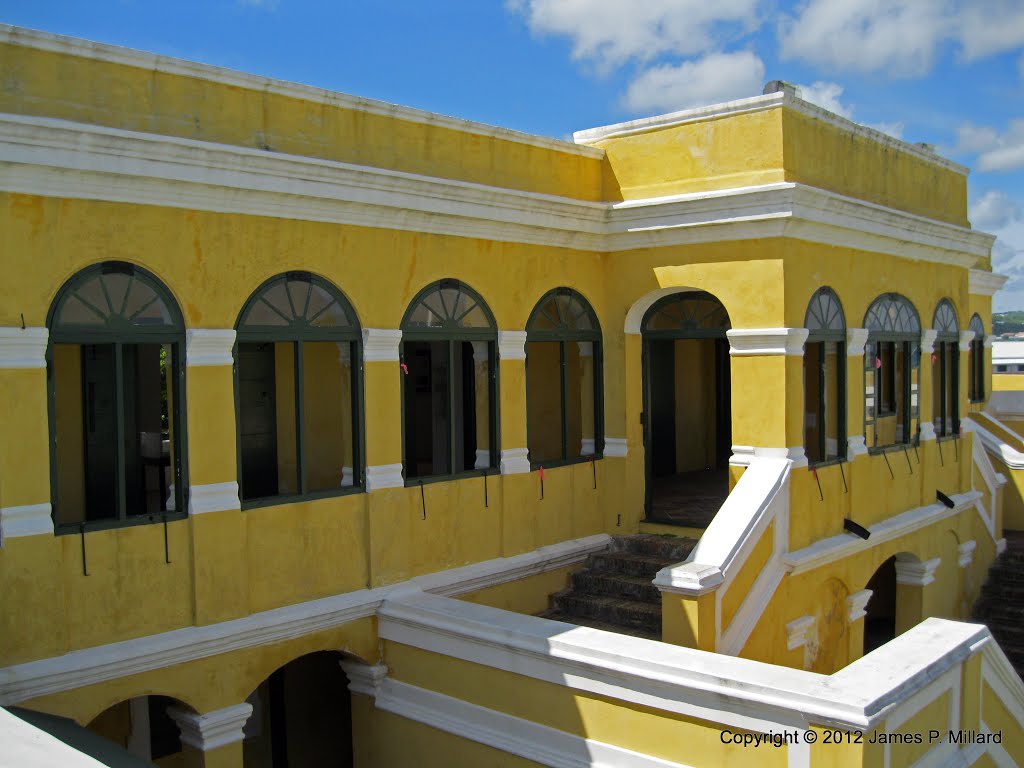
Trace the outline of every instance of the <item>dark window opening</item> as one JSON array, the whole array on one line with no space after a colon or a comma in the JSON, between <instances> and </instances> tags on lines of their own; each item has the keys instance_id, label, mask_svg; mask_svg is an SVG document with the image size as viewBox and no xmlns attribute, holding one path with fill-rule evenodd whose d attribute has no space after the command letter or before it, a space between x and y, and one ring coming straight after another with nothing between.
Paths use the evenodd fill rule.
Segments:
<instances>
[{"instance_id":1,"label":"dark window opening","mask_svg":"<svg viewBox=\"0 0 1024 768\"><path fill-rule=\"evenodd\" d=\"M959 388L959 350L956 342L938 342L932 355L933 407L933 423L935 434L940 437L953 436L959 432L958 394Z\"/></svg>"},{"instance_id":2,"label":"dark window opening","mask_svg":"<svg viewBox=\"0 0 1024 768\"><path fill-rule=\"evenodd\" d=\"M869 332L864 361L865 411L865 443L871 448L907 445L915 442L919 417L918 394L920 362L920 322L916 311L907 299L897 294L885 294L874 301L865 315L865 326Z\"/></svg>"},{"instance_id":3,"label":"dark window opening","mask_svg":"<svg viewBox=\"0 0 1024 768\"><path fill-rule=\"evenodd\" d=\"M805 412L804 417L805 450L809 463L814 464L835 460L845 455L845 390L843 386L845 379L845 344L838 342L816 341L805 344L804 369Z\"/></svg>"}]
</instances>

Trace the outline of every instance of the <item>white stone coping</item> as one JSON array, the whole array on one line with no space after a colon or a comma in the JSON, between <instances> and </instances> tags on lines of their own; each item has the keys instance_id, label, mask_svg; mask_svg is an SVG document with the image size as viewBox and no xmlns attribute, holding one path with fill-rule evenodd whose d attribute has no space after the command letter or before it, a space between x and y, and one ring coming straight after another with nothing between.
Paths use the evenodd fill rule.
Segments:
<instances>
[{"instance_id":1,"label":"white stone coping","mask_svg":"<svg viewBox=\"0 0 1024 768\"><path fill-rule=\"evenodd\" d=\"M366 328L362 329L363 350L362 348L364 362L398 362L400 358L399 352L402 335L401 329L387 329Z\"/></svg>"},{"instance_id":2,"label":"white stone coping","mask_svg":"<svg viewBox=\"0 0 1024 768\"><path fill-rule=\"evenodd\" d=\"M927 561L920 561L908 559L902 559L898 554L895 564L897 584L919 587L927 586L935 581L935 573L941 564L941 558L934 558Z\"/></svg>"},{"instance_id":3,"label":"white stone coping","mask_svg":"<svg viewBox=\"0 0 1024 768\"><path fill-rule=\"evenodd\" d=\"M529 473L531 469L527 448L512 448L501 450L500 455L499 469L500 473L504 475Z\"/></svg>"},{"instance_id":4,"label":"white stone coping","mask_svg":"<svg viewBox=\"0 0 1024 768\"><path fill-rule=\"evenodd\" d=\"M192 485L189 489L189 496L188 509L191 516L213 512L236 510L241 508L238 483L234 481L220 483Z\"/></svg>"},{"instance_id":5,"label":"white stone coping","mask_svg":"<svg viewBox=\"0 0 1024 768\"><path fill-rule=\"evenodd\" d=\"M730 356L759 356L778 355L801 356L809 331L805 328L762 328L758 329L731 329L726 332L730 345Z\"/></svg>"},{"instance_id":6,"label":"white stone coping","mask_svg":"<svg viewBox=\"0 0 1024 768\"><path fill-rule=\"evenodd\" d=\"M972 564L977 544L976 540L970 540L958 545L958 564L960 568L964 568L968 567Z\"/></svg>"},{"instance_id":7,"label":"white stone coping","mask_svg":"<svg viewBox=\"0 0 1024 768\"><path fill-rule=\"evenodd\" d=\"M383 489L404 487L403 466L402 462L392 464L367 466L365 477L366 491L370 492Z\"/></svg>"},{"instance_id":8,"label":"white stone coping","mask_svg":"<svg viewBox=\"0 0 1024 768\"><path fill-rule=\"evenodd\" d=\"M735 466L748 466L756 458L764 458L787 459L791 461L794 467L808 466L808 461L803 446L795 446L787 448L757 447L753 446L733 445L731 449L732 453L728 464Z\"/></svg>"},{"instance_id":9,"label":"white stone coping","mask_svg":"<svg viewBox=\"0 0 1024 768\"><path fill-rule=\"evenodd\" d=\"M785 628L787 637L787 649L792 651L804 646L807 644L815 628L817 620L815 616L807 615L794 620L786 624Z\"/></svg>"},{"instance_id":10,"label":"white stone coping","mask_svg":"<svg viewBox=\"0 0 1024 768\"><path fill-rule=\"evenodd\" d=\"M796 575L875 547L882 543L895 539L934 524L965 511L982 498L981 491L972 490L953 495L954 507L950 509L938 502L913 509L885 519L868 527L870 539L866 540L847 532L820 540L804 548L786 553L783 557L783 563L791 575Z\"/></svg>"},{"instance_id":11,"label":"white stone coping","mask_svg":"<svg viewBox=\"0 0 1024 768\"><path fill-rule=\"evenodd\" d=\"M1 186L5 191L73 199L90 199L413 231L611 253L647 248L781 237L887 254L907 259L969 267L990 254L994 236L793 182L708 191L614 203L586 201L232 145L135 132L51 118L8 114L0 116L0 163L6 164Z\"/></svg>"},{"instance_id":12,"label":"white stone coping","mask_svg":"<svg viewBox=\"0 0 1024 768\"><path fill-rule=\"evenodd\" d=\"M0 547L2 547L7 539L12 538L40 535L53 535L54 529L52 518L52 508L50 502L40 504L15 506L0 508Z\"/></svg>"},{"instance_id":13,"label":"white stone coping","mask_svg":"<svg viewBox=\"0 0 1024 768\"><path fill-rule=\"evenodd\" d=\"M44 327L30 327L23 329L15 327L0 327L0 369L37 369L46 367L46 351L48 343L48 329Z\"/></svg>"},{"instance_id":14,"label":"white stone coping","mask_svg":"<svg viewBox=\"0 0 1024 768\"><path fill-rule=\"evenodd\" d=\"M865 328L847 328L846 341L848 357L864 355L864 350L870 331Z\"/></svg>"},{"instance_id":15,"label":"white stone coping","mask_svg":"<svg viewBox=\"0 0 1024 768\"><path fill-rule=\"evenodd\" d=\"M971 343L975 338L976 332L972 330L965 330L959 332L959 352L969 352Z\"/></svg>"},{"instance_id":16,"label":"white stone coping","mask_svg":"<svg viewBox=\"0 0 1024 768\"><path fill-rule=\"evenodd\" d=\"M109 764L100 762L74 748L50 733L18 717L0 707L0 742L3 746L3 764L12 768L89 768L103 768Z\"/></svg>"},{"instance_id":17,"label":"white stone coping","mask_svg":"<svg viewBox=\"0 0 1024 768\"><path fill-rule=\"evenodd\" d=\"M233 350L236 338L236 331L232 329L187 329L186 334L186 349L185 360L188 367L234 365Z\"/></svg>"},{"instance_id":18,"label":"white stone coping","mask_svg":"<svg viewBox=\"0 0 1024 768\"><path fill-rule=\"evenodd\" d=\"M847 599L847 616L848 622L852 623L866 616L866 608L869 601L873 594L873 590L863 589L850 595Z\"/></svg>"},{"instance_id":19,"label":"white stone coping","mask_svg":"<svg viewBox=\"0 0 1024 768\"><path fill-rule=\"evenodd\" d=\"M242 703L200 715L178 707L171 707L167 709L168 715L179 725L181 742L204 752L244 740L243 728L253 711L252 704Z\"/></svg>"},{"instance_id":20,"label":"white stone coping","mask_svg":"<svg viewBox=\"0 0 1024 768\"><path fill-rule=\"evenodd\" d=\"M746 114L784 107L833 126L845 132L906 153L926 162L965 176L970 172L967 167L879 130L855 122L802 99L794 93L779 91L721 103L690 108L684 110L578 131L573 134L574 141L580 144L595 144L602 141L661 130L696 122L710 121L733 115Z\"/></svg>"},{"instance_id":21,"label":"white stone coping","mask_svg":"<svg viewBox=\"0 0 1024 768\"><path fill-rule=\"evenodd\" d=\"M734 727L765 730L773 724L806 725L808 721L849 729L869 730L884 719L893 705L905 700L944 672L954 669L978 649L999 663L1008 664L986 627L931 617L881 648L832 675L824 675L597 630L428 595L404 593L385 602L378 613L380 638L558 685ZM1014 694L1024 697L1024 683L1015 683Z\"/></svg>"},{"instance_id":22,"label":"white stone coping","mask_svg":"<svg viewBox=\"0 0 1024 768\"><path fill-rule=\"evenodd\" d=\"M605 437L604 442L604 446L602 454L604 458L623 458L627 457L628 450L626 438L621 438Z\"/></svg>"},{"instance_id":23,"label":"white stone coping","mask_svg":"<svg viewBox=\"0 0 1024 768\"><path fill-rule=\"evenodd\" d=\"M971 430L981 442L985 449L1000 460L1011 470L1019 470L1024 469L1024 454L1012 447L977 421L973 419L964 419L971 424ZM1015 432L1004 425L1000 424L1002 426L1016 436Z\"/></svg>"},{"instance_id":24,"label":"white stone coping","mask_svg":"<svg viewBox=\"0 0 1024 768\"><path fill-rule=\"evenodd\" d=\"M973 295L992 296L1005 285L1009 279L1008 275L997 274L990 271L977 269L970 269L968 273L968 292Z\"/></svg>"},{"instance_id":25,"label":"white stone coping","mask_svg":"<svg viewBox=\"0 0 1024 768\"><path fill-rule=\"evenodd\" d=\"M786 504L787 488L792 462L786 458L761 458L753 459L685 562L664 568L657 573L653 583L660 591L691 596L696 596L710 592L732 575L745 561L775 517L776 501Z\"/></svg>"},{"instance_id":26,"label":"white stone coping","mask_svg":"<svg viewBox=\"0 0 1024 768\"><path fill-rule=\"evenodd\" d=\"M499 360L515 360L526 361L526 350L527 332L515 330L499 330L498 335L498 354Z\"/></svg>"},{"instance_id":27,"label":"white stone coping","mask_svg":"<svg viewBox=\"0 0 1024 768\"><path fill-rule=\"evenodd\" d=\"M509 129L358 96L354 96L319 88L139 50L0 23L0 42L143 69L148 72L157 72L191 78L253 91L278 95L293 99L370 114L522 144L549 149L568 154L599 159L605 155L603 151L557 139L529 134Z\"/></svg>"},{"instance_id":28,"label":"white stone coping","mask_svg":"<svg viewBox=\"0 0 1024 768\"><path fill-rule=\"evenodd\" d=\"M0 668L0 707L58 692L243 649L268 645L373 616L384 599L397 590L424 590L450 596L472 592L525 577L582 563L590 554L607 548L611 540L606 534L599 534L556 544L521 554L439 572L386 587L359 590L252 614L243 618L201 626L195 626L70 652L63 655Z\"/></svg>"}]
</instances>

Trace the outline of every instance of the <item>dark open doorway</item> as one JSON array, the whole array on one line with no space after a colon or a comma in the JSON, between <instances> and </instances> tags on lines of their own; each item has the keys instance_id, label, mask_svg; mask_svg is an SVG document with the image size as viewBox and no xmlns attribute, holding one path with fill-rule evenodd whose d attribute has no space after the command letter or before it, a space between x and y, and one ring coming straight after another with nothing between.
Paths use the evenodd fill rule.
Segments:
<instances>
[{"instance_id":1,"label":"dark open doorway","mask_svg":"<svg viewBox=\"0 0 1024 768\"><path fill-rule=\"evenodd\" d=\"M646 464L645 512L648 520L699 528L706 528L728 494L728 463L731 452L731 383L729 347L725 332L731 327L725 308L713 295L703 292L687 292L663 298L650 308L643 319L644 429Z\"/></svg>"},{"instance_id":2,"label":"dark open doorway","mask_svg":"<svg viewBox=\"0 0 1024 768\"><path fill-rule=\"evenodd\" d=\"M885 561L876 571L865 588L872 591L872 595L865 609L866 613L864 621L864 654L869 653L896 637L896 604L897 600L896 557L894 556Z\"/></svg>"}]
</instances>

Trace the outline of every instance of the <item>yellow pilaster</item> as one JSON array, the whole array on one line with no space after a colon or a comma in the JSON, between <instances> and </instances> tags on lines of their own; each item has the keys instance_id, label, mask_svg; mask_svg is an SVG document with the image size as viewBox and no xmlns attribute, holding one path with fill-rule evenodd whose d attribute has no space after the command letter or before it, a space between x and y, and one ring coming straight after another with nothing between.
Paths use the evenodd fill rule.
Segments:
<instances>
[{"instance_id":1,"label":"yellow pilaster","mask_svg":"<svg viewBox=\"0 0 1024 768\"><path fill-rule=\"evenodd\" d=\"M935 573L941 562L939 558L921 562L896 559L897 584L895 628L897 636L915 626L928 616L934 615L931 605L937 585L935 579Z\"/></svg>"},{"instance_id":2,"label":"yellow pilaster","mask_svg":"<svg viewBox=\"0 0 1024 768\"><path fill-rule=\"evenodd\" d=\"M681 595L676 593L662 592L662 642L713 652L716 650L716 597L714 591L695 596Z\"/></svg>"},{"instance_id":3,"label":"yellow pilaster","mask_svg":"<svg viewBox=\"0 0 1024 768\"><path fill-rule=\"evenodd\" d=\"M499 335L500 427L500 447L502 452L525 448L527 444L527 412L525 366L525 349L526 335L525 331L501 331Z\"/></svg>"},{"instance_id":4,"label":"yellow pilaster","mask_svg":"<svg viewBox=\"0 0 1024 768\"><path fill-rule=\"evenodd\" d=\"M0 442L0 507L5 508L44 504L50 501L50 466L48 441L49 429L46 372L44 367L0 368L0 419L6 439ZM38 364L43 365L43 346L38 351Z\"/></svg>"},{"instance_id":5,"label":"yellow pilaster","mask_svg":"<svg viewBox=\"0 0 1024 768\"><path fill-rule=\"evenodd\" d=\"M242 768L244 764L243 755L243 743L239 741L206 751L187 745L183 745L181 764L184 768Z\"/></svg>"}]
</instances>

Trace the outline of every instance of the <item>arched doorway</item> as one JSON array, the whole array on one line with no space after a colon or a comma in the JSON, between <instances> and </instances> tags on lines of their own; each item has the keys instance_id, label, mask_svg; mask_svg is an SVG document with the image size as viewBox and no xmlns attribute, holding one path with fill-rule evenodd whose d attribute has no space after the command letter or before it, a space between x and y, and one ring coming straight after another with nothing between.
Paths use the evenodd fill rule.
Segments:
<instances>
[{"instance_id":1,"label":"arched doorway","mask_svg":"<svg viewBox=\"0 0 1024 768\"><path fill-rule=\"evenodd\" d=\"M866 615L864 619L864 654L869 653L896 637L896 612L897 592L896 555L883 562L872 576L865 588L873 592L865 608Z\"/></svg>"},{"instance_id":2,"label":"arched doorway","mask_svg":"<svg viewBox=\"0 0 1024 768\"><path fill-rule=\"evenodd\" d=\"M731 391L729 346L726 334L731 326L728 314L718 298L704 291L689 291L662 297L646 311L641 326L643 349L643 414L646 480L645 509L647 520L702 528L707 526L728 494L728 463L731 452Z\"/></svg>"},{"instance_id":3,"label":"arched doorway","mask_svg":"<svg viewBox=\"0 0 1024 768\"><path fill-rule=\"evenodd\" d=\"M168 711L176 708L190 711L189 707L176 699L158 695L145 695L126 700L108 708L94 718L87 726L89 730L117 744L133 755L147 761L175 760L182 750L179 727Z\"/></svg>"},{"instance_id":4,"label":"arched doorway","mask_svg":"<svg viewBox=\"0 0 1024 768\"><path fill-rule=\"evenodd\" d=\"M254 711L245 726L244 761L245 768L299 768L303 766L322 766L326 768L349 768L353 765L351 715L351 700L347 676L339 664L345 658L337 652L320 651L295 659L271 674L247 699Z\"/></svg>"}]
</instances>

